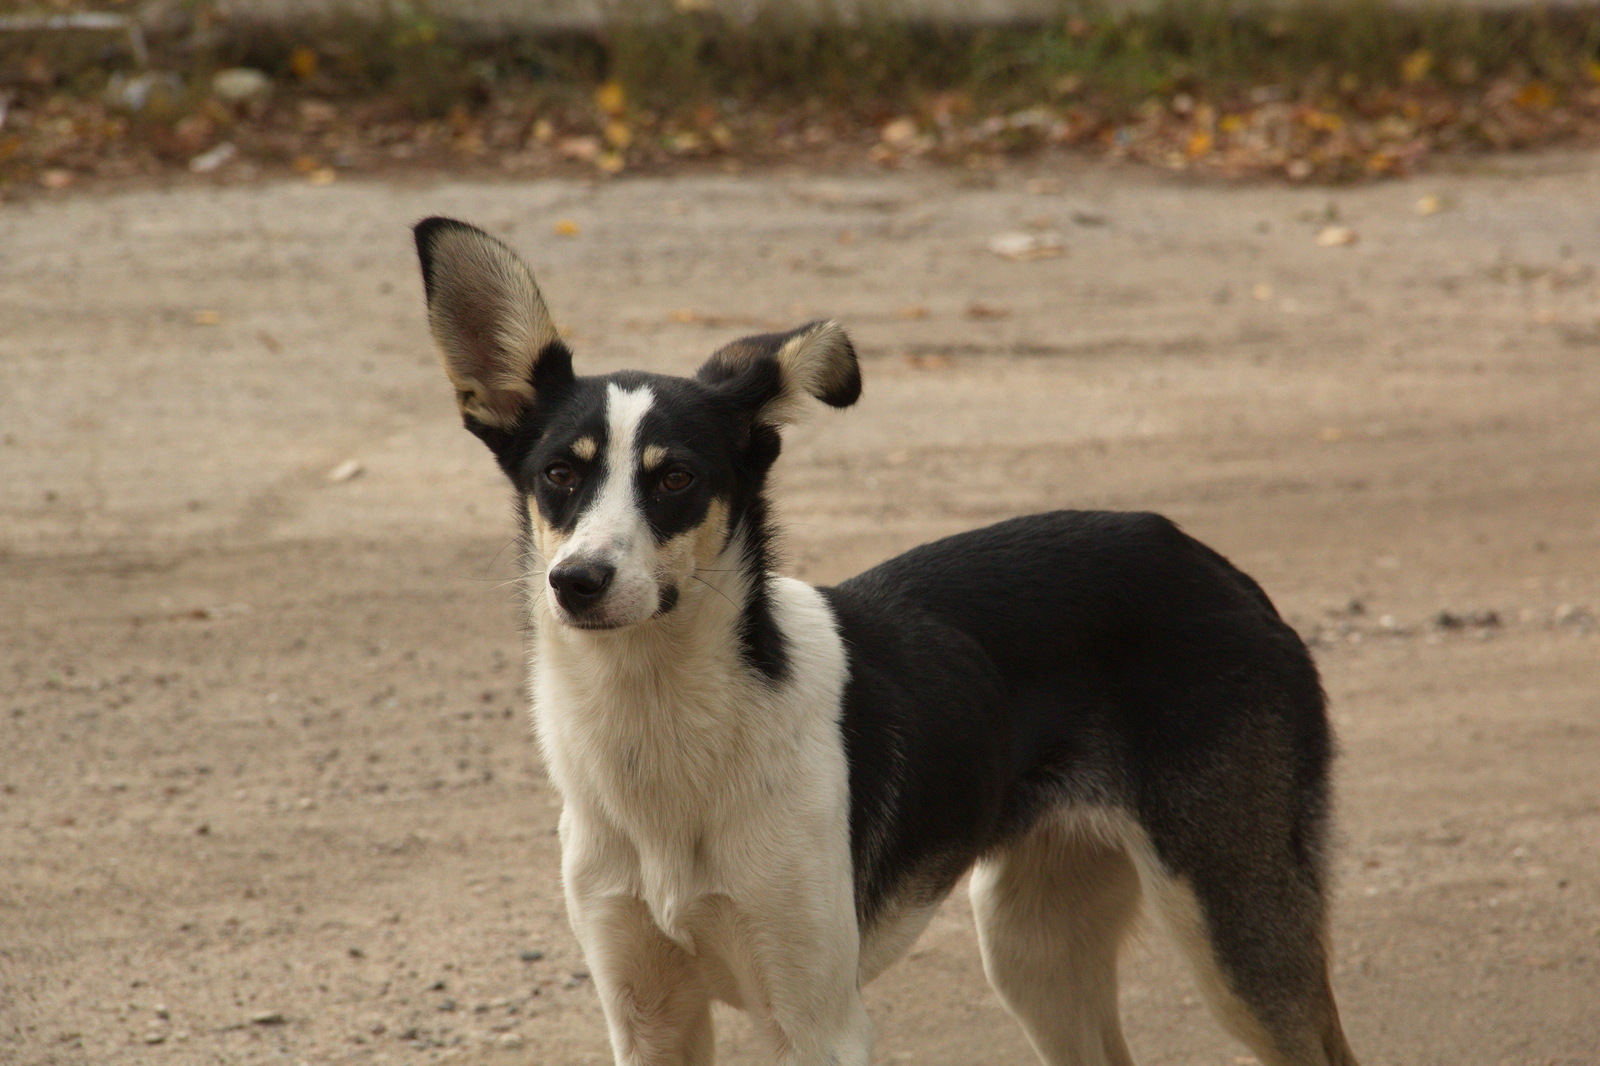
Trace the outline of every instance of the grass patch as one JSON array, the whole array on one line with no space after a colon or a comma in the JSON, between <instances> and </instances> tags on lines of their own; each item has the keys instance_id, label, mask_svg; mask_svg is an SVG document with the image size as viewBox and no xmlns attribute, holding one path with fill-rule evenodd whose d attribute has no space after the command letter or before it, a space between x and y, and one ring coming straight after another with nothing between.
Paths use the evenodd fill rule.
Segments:
<instances>
[{"instance_id":1,"label":"grass patch","mask_svg":"<svg viewBox=\"0 0 1600 1066\"><path fill-rule=\"evenodd\" d=\"M0 133L0 182L96 170L96 152L156 166L187 162L226 139L246 162L357 169L381 165L491 162L512 171L594 167L611 173L704 157L748 161L840 154L891 166L918 158L972 164L1051 146L1082 148L1179 168L1337 180L1403 172L1435 152L1525 147L1593 136L1600 125L1600 4L1523 8L1396 5L1378 0L1160 0L1135 7L1090 0L1063 3L1050 17L1023 24L944 24L916 20L884 3L849 13L820 6L804 17L779 0L736 19L689 3L642 0L593 32L501 33L438 18L424 1L387 3L374 17L263 25L218 21L208 0L190 0L187 20L151 37L152 64L168 80L160 105L133 99L124 87L141 74L108 43L95 48L58 32L19 37L0 63L0 85L13 119ZM214 74L241 66L266 73L272 90L254 99L218 99ZM74 139L61 117L101 128Z\"/></svg>"}]
</instances>

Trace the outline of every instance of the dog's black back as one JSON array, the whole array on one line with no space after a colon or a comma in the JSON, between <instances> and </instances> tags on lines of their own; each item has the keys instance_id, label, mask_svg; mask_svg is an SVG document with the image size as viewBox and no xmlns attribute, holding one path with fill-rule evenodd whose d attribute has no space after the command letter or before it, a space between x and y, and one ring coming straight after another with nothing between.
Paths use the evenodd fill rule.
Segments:
<instances>
[{"instance_id":1,"label":"dog's black back","mask_svg":"<svg viewBox=\"0 0 1600 1066\"><path fill-rule=\"evenodd\" d=\"M1319 884L1332 745L1317 673L1306 648L1254 581L1160 515L1063 511L1024 517L920 546L827 590L851 657L843 726L851 764L852 824L859 910L868 924L887 894L913 879L938 896L975 858L1024 832L1040 814L1066 803L1126 810L1145 828L1165 864L1203 884L1231 879L1211 870L1216 837L1251 835L1250 847L1293 855L1299 875Z\"/></svg>"}]
</instances>

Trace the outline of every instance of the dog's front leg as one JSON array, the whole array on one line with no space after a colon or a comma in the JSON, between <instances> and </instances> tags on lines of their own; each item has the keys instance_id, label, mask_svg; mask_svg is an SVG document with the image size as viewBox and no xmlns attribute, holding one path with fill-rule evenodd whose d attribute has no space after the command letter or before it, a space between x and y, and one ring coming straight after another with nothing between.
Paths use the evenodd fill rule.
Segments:
<instances>
[{"instance_id":1,"label":"dog's front leg","mask_svg":"<svg viewBox=\"0 0 1600 1066\"><path fill-rule=\"evenodd\" d=\"M741 900L745 928L752 939L748 946L758 969L762 1003L757 1009L766 1023L781 1066L869 1066L873 1032L861 998L858 931L847 873L834 885L819 883L809 870L776 871L774 882L792 888L807 885L800 893L779 892Z\"/></svg>"},{"instance_id":2,"label":"dog's front leg","mask_svg":"<svg viewBox=\"0 0 1600 1066\"><path fill-rule=\"evenodd\" d=\"M616 1066L710 1066L715 1057L709 993L692 957L663 933L636 892L634 850L602 820L569 803L563 809L560 825L563 882L570 922L581 946L604 1011Z\"/></svg>"},{"instance_id":3,"label":"dog's front leg","mask_svg":"<svg viewBox=\"0 0 1600 1066\"><path fill-rule=\"evenodd\" d=\"M569 917L581 944L604 1011L617 1066L710 1066L715 1056L709 995L689 955L659 930L642 899L621 895L587 894L581 886L568 886Z\"/></svg>"}]
</instances>

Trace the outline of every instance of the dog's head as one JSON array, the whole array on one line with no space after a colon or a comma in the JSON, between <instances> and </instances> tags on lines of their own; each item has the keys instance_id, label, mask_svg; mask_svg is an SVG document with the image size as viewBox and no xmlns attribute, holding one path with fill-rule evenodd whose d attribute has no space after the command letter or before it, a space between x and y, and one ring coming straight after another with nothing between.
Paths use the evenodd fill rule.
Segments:
<instances>
[{"instance_id":1,"label":"dog's head","mask_svg":"<svg viewBox=\"0 0 1600 1066\"><path fill-rule=\"evenodd\" d=\"M762 487L780 448L779 431L814 398L837 408L854 404L862 389L855 352L843 329L835 322L814 322L789 332L746 337L716 351L692 379L631 371L596 377L578 377L529 270L505 244L472 226L445 218L428 218L415 227L430 323L467 428L487 443L521 499L543 597L556 621L581 629L604 630L631 626L675 610L688 583L702 572L729 566L728 549L742 550L736 565L764 572L766 562Z\"/></svg>"}]
</instances>

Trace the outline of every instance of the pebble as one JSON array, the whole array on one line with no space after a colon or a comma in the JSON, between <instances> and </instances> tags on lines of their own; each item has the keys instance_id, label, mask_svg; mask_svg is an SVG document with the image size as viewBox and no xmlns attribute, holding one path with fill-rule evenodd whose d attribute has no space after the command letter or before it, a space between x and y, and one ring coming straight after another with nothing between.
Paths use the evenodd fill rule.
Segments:
<instances>
[{"instance_id":1,"label":"pebble","mask_svg":"<svg viewBox=\"0 0 1600 1066\"><path fill-rule=\"evenodd\" d=\"M364 469L363 464L357 460L351 459L343 462L331 469L327 475L328 481L337 483L348 481L361 474Z\"/></svg>"},{"instance_id":2,"label":"pebble","mask_svg":"<svg viewBox=\"0 0 1600 1066\"><path fill-rule=\"evenodd\" d=\"M1439 629L1487 628L1498 627L1501 623L1501 619L1497 611L1491 609L1485 610L1459 613L1441 609L1435 616L1434 623Z\"/></svg>"},{"instance_id":3,"label":"pebble","mask_svg":"<svg viewBox=\"0 0 1600 1066\"><path fill-rule=\"evenodd\" d=\"M545 956L542 950L533 949L519 952L518 957L521 962L534 962L541 961Z\"/></svg>"},{"instance_id":4,"label":"pebble","mask_svg":"<svg viewBox=\"0 0 1600 1066\"><path fill-rule=\"evenodd\" d=\"M1315 237L1316 245L1323 247L1332 247L1347 246L1355 244L1359 238L1356 233L1351 227L1336 225L1329 225L1322 228Z\"/></svg>"},{"instance_id":5,"label":"pebble","mask_svg":"<svg viewBox=\"0 0 1600 1066\"><path fill-rule=\"evenodd\" d=\"M1015 232L998 235L989 241L989 251L1002 258L1014 261L1028 261L1065 255L1065 246L1058 235L1051 233L1036 233Z\"/></svg>"},{"instance_id":6,"label":"pebble","mask_svg":"<svg viewBox=\"0 0 1600 1066\"><path fill-rule=\"evenodd\" d=\"M1584 608L1573 604L1562 604L1556 609L1553 618L1556 625L1565 626L1590 625L1595 622L1594 616Z\"/></svg>"},{"instance_id":7,"label":"pebble","mask_svg":"<svg viewBox=\"0 0 1600 1066\"><path fill-rule=\"evenodd\" d=\"M278 1011L262 1011L252 1015L250 1020L254 1025L268 1026L285 1024L287 1020L285 1015Z\"/></svg>"},{"instance_id":8,"label":"pebble","mask_svg":"<svg viewBox=\"0 0 1600 1066\"><path fill-rule=\"evenodd\" d=\"M272 80L267 74L253 68L235 67L218 71L212 78L212 91L220 99L229 103L241 103L263 99L272 92Z\"/></svg>"}]
</instances>

